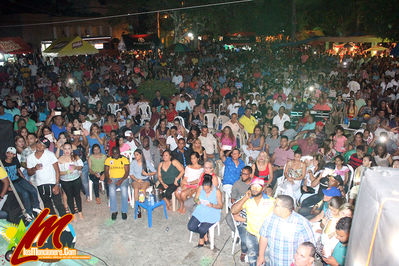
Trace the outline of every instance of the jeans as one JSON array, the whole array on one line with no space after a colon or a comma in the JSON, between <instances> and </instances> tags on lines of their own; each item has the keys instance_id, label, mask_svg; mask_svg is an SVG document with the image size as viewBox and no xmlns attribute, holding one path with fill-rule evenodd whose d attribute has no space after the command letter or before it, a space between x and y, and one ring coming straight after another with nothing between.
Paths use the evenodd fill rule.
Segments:
<instances>
[{"instance_id":1,"label":"jeans","mask_svg":"<svg viewBox=\"0 0 399 266\"><path fill-rule=\"evenodd\" d=\"M77 209L79 213L82 212L82 202L80 194L82 184L80 178L79 178L72 181L61 181L62 188L64 191L67 197L67 203L71 213L73 214L76 213L74 203L76 202Z\"/></svg>"},{"instance_id":2,"label":"jeans","mask_svg":"<svg viewBox=\"0 0 399 266\"><path fill-rule=\"evenodd\" d=\"M273 178L272 182L270 186L273 188L274 188L276 184L278 179L282 177L284 173L284 170L283 169L279 169L273 172Z\"/></svg>"},{"instance_id":3,"label":"jeans","mask_svg":"<svg viewBox=\"0 0 399 266\"><path fill-rule=\"evenodd\" d=\"M39 209L40 207L37 192L34 186L30 184L27 180L21 178L21 179L13 184L16 190L21 197L22 201L27 212L27 213L32 214L32 209L35 208Z\"/></svg>"},{"instance_id":4,"label":"jeans","mask_svg":"<svg viewBox=\"0 0 399 266\"><path fill-rule=\"evenodd\" d=\"M90 180L93 182L93 190L96 198L99 198L99 183L100 179L97 176L90 174L89 175Z\"/></svg>"},{"instance_id":5,"label":"jeans","mask_svg":"<svg viewBox=\"0 0 399 266\"><path fill-rule=\"evenodd\" d=\"M213 224L211 223L205 223L207 222L202 223L194 216L192 216L189 221L188 224L188 230L199 234L201 240L205 235L207 233L209 229Z\"/></svg>"},{"instance_id":6,"label":"jeans","mask_svg":"<svg viewBox=\"0 0 399 266\"><path fill-rule=\"evenodd\" d=\"M245 225L241 223L237 227L241 241L241 253L247 254L248 250L245 240L246 240L246 236L247 232L246 227ZM234 242L233 244L235 244Z\"/></svg>"},{"instance_id":7,"label":"jeans","mask_svg":"<svg viewBox=\"0 0 399 266\"><path fill-rule=\"evenodd\" d=\"M259 242L256 236L253 235L247 231L246 230L245 238L244 236L246 246L247 246L248 251L247 256L248 254L249 265L252 266L256 266L257 259L259 251Z\"/></svg>"},{"instance_id":8,"label":"jeans","mask_svg":"<svg viewBox=\"0 0 399 266\"><path fill-rule=\"evenodd\" d=\"M58 212L59 216L63 217L66 213L65 208L62 202L61 193L59 193L55 195L52 190L54 188L55 184L44 184L37 187L40 196L43 202L44 206L44 207L49 209L51 215L56 215L56 213L53 207L53 202Z\"/></svg>"},{"instance_id":9,"label":"jeans","mask_svg":"<svg viewBox=\"0 0 399 266\"><path fill-rule=\"evenodd\" d=\"M0 210L0 219L7 219L8 216L7 212Z\"/></svg>"},{"instance_id":10,"label":"jeans","mask_svg":"<svg viewBox=\"0 0 399 266\"><path fill-rule=\"evenodd\" d=\"M110 209L111 213L119 212L118 211L118 207L116 195L116 190L117 188L116 183L122 178L111 178L112 182L109 186L109 191ZM127 213L128 211L128 190L129 180L125 179L119 187L120 187L121 193L121 212L123 213Z\"/></svg>"},{"instance_id":11,"label":"jeans","mask_svg":"<svg viewBox=\"0 0 399 266\"><path fill-rule=\"evenodd\" d=\"M83 191L87 198L88 196L89 198L89 175L89 168L88 163L86 160L82 169L81 179L81 183L83 188Z\"/></svg>"}]
</instances>

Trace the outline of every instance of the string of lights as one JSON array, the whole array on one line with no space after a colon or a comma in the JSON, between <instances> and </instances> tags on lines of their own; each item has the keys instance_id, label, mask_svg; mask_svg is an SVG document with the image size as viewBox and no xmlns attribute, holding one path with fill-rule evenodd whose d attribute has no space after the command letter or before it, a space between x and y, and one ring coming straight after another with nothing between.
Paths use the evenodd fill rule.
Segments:
<instances>
[{"instance_id":1,"label":"string of lights","mask_svg":"<svg viewBox=\"0 0 399 266\"><path fill-rule=\"evenodd\" d=\"M142 15L148 14L169 12L176 11L194 9L219 6L226 5L236 4L250 2L254 0L237 0L235 1L222 2L206 4L182 7L163 9L149 11L130 13L115 15L97 17L67 20L57 21L46 22L34 23L23 24L5 25L0 25L0 28L29 27L34 26L50 25L55 24L72 23L88 21L99 20L103 20L116 18L133 16Z\"/></svg>"}]
</instances>

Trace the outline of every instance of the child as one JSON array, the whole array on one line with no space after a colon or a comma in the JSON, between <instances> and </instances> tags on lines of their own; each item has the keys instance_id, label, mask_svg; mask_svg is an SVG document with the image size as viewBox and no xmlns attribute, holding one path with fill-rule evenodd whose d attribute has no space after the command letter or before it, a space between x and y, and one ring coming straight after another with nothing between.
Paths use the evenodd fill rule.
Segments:
<instances>
[{"instance_id":1,"label":"child","mask_svg":"<svg viewBox=\"0 0 399 266\"><path fill-rule=\"evenodd\" d=\"M349 203L354 204L354 202L357 196L362 178L365 170L371 167L372 163L372 157L369 155L365 155L363 158L363 160L362 165L357 168L356 169L354 174L353 181L354 186L351 188L349 196Z\"/></svg>"},{"instance_id":2,"label":"child","mask_svg":"<svg viewBox=\"0 0 399 266\"><path fill-rule=\"evenodd\" d=\"M331 256L327 257L323 257L324 262L328 264L330 266L336 266L345 265L345 261L347 249L347 246L350 234L350 231L352 219L348 217L342 217L338 222L336 226L336 237L339 241L339 242L335 247Z\"/></svg>"},{"instance_id":3,"label":"child","mask_svg":"<svg viewBox=\"0 0 399 266\"><path fill-rule=\"evenodd\" d=\"M337 126L336 129L336 133L334 137L333 136L334 148L339 154L345 153L347 144L347 139L344 135L344 130L341 126Z\"/></svg>"}]
</instances>

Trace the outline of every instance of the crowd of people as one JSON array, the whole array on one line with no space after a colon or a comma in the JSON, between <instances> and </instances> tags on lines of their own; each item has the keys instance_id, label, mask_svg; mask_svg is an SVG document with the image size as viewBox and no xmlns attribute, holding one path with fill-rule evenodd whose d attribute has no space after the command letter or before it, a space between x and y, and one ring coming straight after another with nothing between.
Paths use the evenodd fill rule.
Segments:
<instances>
[{"instance_id":1,"label":"crowd of people","mask_svg":"<svg viewBox=\"0 0 399 266\"><path fill-rule=\"evenodd\" d=\"M199 248L208 244L208 229L221 219L223 207L227 205L229 225L239 231L241 242L241 260L253 265L312 265L316 255L327 265L344 265L353 211L364 172L374 166L399 168L399 93L399 63L392 57L334 56L308 47L272 49L266 46L255 46L249 51L227 51L221 46L209 43L196 52L180 54L165 50L162 55L150 53L138 58L126 53L118 57L90 56L48 59L37 55L20 56L17 62L0 67L0 84L1 92L0 119L11 121L16 144L4 154L0 199L9 197L9 181L13 184L29 214L40 208L40 202L54 214L72 213L83 219L82 198L89 200L89 179L92 184L96 203L101 204L100 192L103 187L110 202L111 219L116 220L118 215L117 188L121 190L121 218L127 220L130 185L135 196L129 200L138 200L140 192L157 185L169 211L176 200L182 215L187 212L186 201L193 198L196 206L187 227L200 235ZM168 98L155 88L155 98L147 99L136 90L144 82L153 79L173 83L180 92ZM207 114L226 117L223 124L212 124L205 118ZM3 206L0 216L6 218L12 214Z\"/></svg>"}]
</instances>

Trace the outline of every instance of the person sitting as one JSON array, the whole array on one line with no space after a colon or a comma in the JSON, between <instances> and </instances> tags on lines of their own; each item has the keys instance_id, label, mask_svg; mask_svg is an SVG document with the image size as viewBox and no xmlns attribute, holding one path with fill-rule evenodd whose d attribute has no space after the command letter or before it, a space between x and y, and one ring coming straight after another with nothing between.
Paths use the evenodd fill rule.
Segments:
<instances>
[{"instance_id":1,"label":"person sitting","mask_svg":"<svg viewBox=\"0 0 399 266\"><path fill-rule=\"evenodd\" d=\"M208 244L208 238L207 233L210 227L212 227L215 223L219 222L221 215L221 210L223 207L222 199L222 195L220 191L212 184L212 175L205 174L203 181L202 186L198 187L195 196L194 201L198 204L193 213L188 223L188 230L199 234L199 240L198 247L202 247L206 244Z\"/></svg>"},{"instance_id":2,"label":"person sitting","mask_svg":"<svg viewBox=\"0 0 399 266\"><path fill-rule=\"evenodd\" d=\"M186 147L186 143L184 138L180 138L179 140L178 138L178 143L177 148L172 151L172 157L179 161L180 164L184 167L191 164L191 155L192 151L191 149Z\"/></svg>"},{"instance_id":3,"label":"person sitting","mask_svg":"<svg viewBox=\"0 0 399 266\"><path fill-rule=\"evenodd\" d=\"M93 183L93 189L96 199L96 203L100 205L101 201L99 195L99 180L104 181L105 176L104 175L104 164L107 157L106 155L101 153L101 150L99 145L98 144L94 144L92 148L91 154L88 159L89 173L89 177L90 179Z\"/></svg>"},{"instance_id":4,"label":"person sitting","mask_svg":"<svg viewBox=\"0 0 399 266\"><path fill-rule=\"evenodd\" d=\"M33 215L33 209L39 209L40 207L37 191L33 185L25 179L23 174L21 170L20 171L21 166L17 157L17 150L13 147L8 147L6 151L6 158L2 161L4 168L6 171L17 192L21 197L24 205L28 214Z\"/></svg>"},{"instance_id":5,"label":"person sitting","mask_svg":"<svg viewBox=\"0 0 399 266\"><path fill-rule=\"evenodd\" d=\"M236 147L237 145L236 139L230 127L228 126L227 126L223 128L222 132L218 133L216 133L217 139L220 145L222 151L229 151Z\"/></svg>"},{"instance_id":6,"label":"person sitting","mask_svg":"<svg viewBox=\"0 0 399 266\"><path fill-rule=\"evenodd\" d=\"M273 174L272 165L270 162L270 158L268 154L266 152L262 151L259 155L256 161L252 166L253 177L256 178L260 178L264 180L267 186L268 192L268 194L270 194L272 189L271 185L273 181Z\"/></svg>"},{"instance_id":7,"label":"person sitting","mask_svg":"<svg viewBox=\"0 0 399 266\"><path fill-rule=\"evenodd\" d=\"M202 166L199 163L200 156L197 152L193 152L190 157L191 161L191 164L186 166L185 169L184 176L180 185L180 186L175 193L176 197L180 204L180 208L178 210L179 213L184 214L186 211L184 204L188 197L192 196L196 190L198 186L201 176L204 170Z\"/></svg>"},{"instance_id":8,"label":"person sitting","mask_svg":"<svg viewBox=\"0 0 399 266\"><path fill-rule=\"evenodd\" d=\"M145 192L150 185L150 177L155 175L156 171L152 164L147 162L141 149L137 149L134 153L135 160L131 162L129 174L132 180L132 186L134 190L134 199L136 203L139 199L139 190L143 190Z\"/></svg>"},{"instance_id":9,"label":"person sitting","mask_svg":"<svg viewBox=\"0 0 399 266\"><path fill-rule=\"evenodd\" d=\"M244 162L240 157L240 153L239 149L235 148L225 156L225 155L221 150L220 155L222 161L225 165L225 167L223 179L223 191L229 195L230 197L232 187L235 182L240 178L241 170L245 167L245 163Z\"/></svg>"},{"instance_id":10,"label":"person sitting","mask_svg":"<svg viewBox=\"0 0 399 266\"><path fill-rule=\"evenodd\" d=\"M264 136L260 133L262 133L260 126L256 125L254 129L253 133L250 137L247 142L247 145L243 145L242 147L243 151L246 155L246 164L252 163L256 159L260 152L264 147Z\"/></svg>"},{"instance_id":11,"label":"person sitting","mask_svg":"<svg viewBox=\"0 0 399 266\"><path fill-rule=\"evenodd\" d=\"M159 188L164 191L163 193L163 197L165 201L168 210L171 210L171 203L172 195L179 185L178 182L184 175L184 168L179 162L179 161L172 158L172 154L169 150L165 150L162 154L163 161L159 164L157 172L158 179L160 183Z\"/></svg>"},{"instance_id":12,"label":"person sitting","mask_svg":"<svg viewBox=\"0 0 399 266\"><path fill-rule=\"evenodd\" d=\"M301 183L305 176L306 169L306 165L301 160L302 153L300 149L297 149L294 154L294 160L288 162L285 168L284 175L285 179L278 187L276 191L276 195L288 195L297 201L301 195L300 190Z\"/></svg>"}]
</instances>

